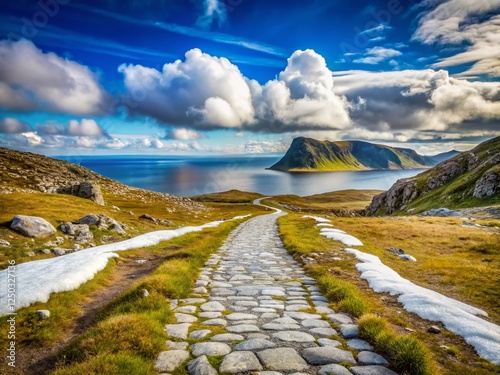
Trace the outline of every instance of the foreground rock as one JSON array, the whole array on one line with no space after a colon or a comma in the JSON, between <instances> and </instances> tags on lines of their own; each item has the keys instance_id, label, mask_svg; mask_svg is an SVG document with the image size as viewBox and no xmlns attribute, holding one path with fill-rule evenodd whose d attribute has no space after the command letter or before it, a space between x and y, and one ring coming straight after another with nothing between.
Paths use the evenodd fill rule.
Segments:
<instances>
[{"instance_id":1,"label":"foreground rock","mask_svg":"<svg viewBox=\"0 0 500 375\"><path fill-rule=\"evenodd\" d=\"M55 234L56 230L49 222L42 218L33 216L17 215L13 219L10 226L11 229L25 236L30 237L46 237Z\"/></svg>"}]
</instances>

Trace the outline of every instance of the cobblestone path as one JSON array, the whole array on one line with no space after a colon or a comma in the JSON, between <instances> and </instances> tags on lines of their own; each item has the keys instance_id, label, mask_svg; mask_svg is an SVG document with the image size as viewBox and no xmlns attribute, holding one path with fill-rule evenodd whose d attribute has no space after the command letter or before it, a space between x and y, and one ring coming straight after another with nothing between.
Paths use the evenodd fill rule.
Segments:
<instances>
[{"instance_id":1,"label":"cobblestone path","mask_svg":"<svg viewBox=\"0 0 500 375\"><path fill-rule=\"evenodd\" d=\"M394 375L393 371L386 368L387 362L384 358L372 352L373 348L366 342L357 338L358 328L349 316L336 312L329 308L325 297L321 295L315 280L305 275L303 268L286 251L278 235L277 218L284 213L278 212L256 217L242 224L230 234L224 245L205 264L190 298L170 301L178 324L168 324L165 329L168 336L167 347L158 357L155 366L158 373L167 374L186 364L190 375L241 374L277 375L281 374Z\"/></svg>"}]
</instances>

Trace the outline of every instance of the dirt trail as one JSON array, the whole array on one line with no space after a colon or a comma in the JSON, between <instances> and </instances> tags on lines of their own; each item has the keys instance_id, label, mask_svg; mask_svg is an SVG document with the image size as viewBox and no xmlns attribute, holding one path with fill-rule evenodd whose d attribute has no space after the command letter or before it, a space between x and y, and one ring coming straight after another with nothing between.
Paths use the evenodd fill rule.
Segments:
<instances>
[{"instance_id":1,"label":"dirt trail","mask_svg":"<svg viewBox=\"0 0 500 375\"><path fill-rule=\"evenodd\" d=\"M106 286L95 291L80 304L82 309L79 315L75 317L73 324L68 329L64 334L61 340L52 345L41 348L37 347L33 348L23 348L19 354L18 369L24 374L34 374L41 375L50 373L55 367L58 353L67 346L75 338L93 325L98 312L107 304L134 285L138 283L146 276L152 273L163 260L169 256L166 254L142 254L141 256L125 257L119 258L118 262L114 271ZM140 260L146 260L146 262L137 262Z\"/></svg>"}]
</instances>

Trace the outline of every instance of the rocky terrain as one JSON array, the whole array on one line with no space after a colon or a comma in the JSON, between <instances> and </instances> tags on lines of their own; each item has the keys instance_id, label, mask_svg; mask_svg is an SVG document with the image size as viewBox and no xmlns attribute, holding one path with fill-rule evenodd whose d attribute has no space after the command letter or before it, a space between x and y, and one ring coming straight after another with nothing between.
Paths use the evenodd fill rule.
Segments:
<instances>
[{"instance_id":1,"label":"rocky terrain","mask_svg":"<svg viewBox=\"0 0 500 375\"><path fill-rule=\"evenodd\" d=\"M391 214L396 212L417 213L433 208L445 207L458 208L493 205L500 204L500 137L496 137L481 144L472 150L461 154L411 178L398 180L389 190L375 197L366 212L371 215L378 214Z\"/></svg>"},{"instance_id":2,"label":"rocky terrain","mask_svg":"<svg viewBox=\"0 0 500 375\"><path fill-rule=\"evenodd\" d=\"M147 204L169 203L171 212L181 212L187 210L194 213L206 211L206 207L202 204L189 199L145 190L128 186L100 175L82 166L32 153L16 151L0 147L0 194L9 194L18 192L25 193L33 193L37 192L70 194L91 199L102 206L105 202L102 195L113 195L131 199L138 199Z\"/></svg>"},{"instance_id":3,"label":"rocky terrain","mask_svg":"<svg viewBox=\"0 0 500 375\"><path fill-rule=\"evenodd\" d=\"M411 149L403 148L398 148L358 141L339 141L335 142L321 141L309 138L299 137L294 139L289 149L282 159L268 169L283 171L331 171L354 170L387 169L399 169L426 168L439 163L431 157L420 155ZM440 157L445 158L447 154Z\"/></svg>"}]
</instances>

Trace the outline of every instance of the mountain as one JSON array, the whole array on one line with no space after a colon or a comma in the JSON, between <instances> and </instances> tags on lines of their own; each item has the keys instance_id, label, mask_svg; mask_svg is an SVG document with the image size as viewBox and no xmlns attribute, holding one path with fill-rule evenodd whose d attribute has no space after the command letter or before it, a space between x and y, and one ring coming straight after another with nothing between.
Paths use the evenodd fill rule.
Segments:
<instances>
[{"instance_id":1,"label":"mountain","mask_svg":"<svg viewBox=\"0 0 500 375\"><path fill-rule=\"evenodd\" d=\"M452 158L460 154L460 152L455 150L450 150L452 151L444 152L430 157L438 164L442 162Z\"/></svg>"},{"instance_id":2,"label":"mountain","mask_svg":"<svg viewBox=\"0 0 500 375\"><path fill-rule=\"evenodd\" d=\"M299 137L293 140L291 146L281 160L269 168L270 170L303 172L326 171L364 170L377 169L401 169L424 168L435 165L435 161L430 157L420 155L411 149L398 148L358 141L339 141L335 142L321 141L309 138Z\"/></svg>"},{"instance_id":3,"label":"mountain","mask_svg":"<svg viewBox=\"0 0 500 375\"><path fill-rule=\"evenodd\" d=\"M398 180L389 190L375 197L367 210L370 215L389 214L397 212L417 213L434 208L446 207L450 208L473 207L500 204L500 136L480 144L471 151L464 152L450 159L445 161L430 169L411 178Z\"/></svg>"}]
</instances>

